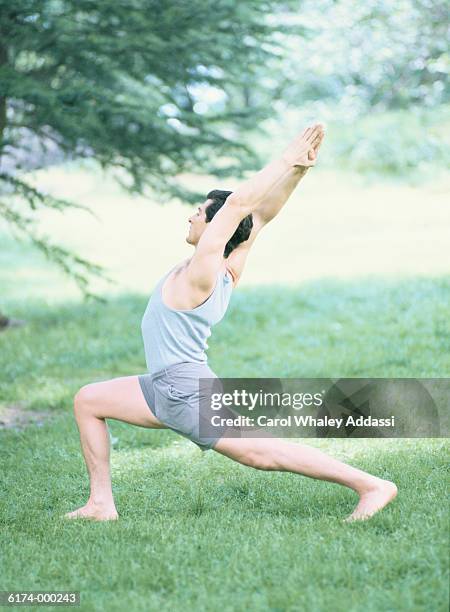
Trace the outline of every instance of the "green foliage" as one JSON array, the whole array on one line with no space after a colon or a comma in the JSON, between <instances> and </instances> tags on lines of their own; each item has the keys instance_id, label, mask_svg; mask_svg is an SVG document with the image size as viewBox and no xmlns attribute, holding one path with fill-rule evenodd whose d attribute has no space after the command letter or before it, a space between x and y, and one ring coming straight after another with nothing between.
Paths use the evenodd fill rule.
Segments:
<instances>
[{"instance_id":1,"label":"green foliage","mask_svg":"<svg viewBox=\"0 0 450 612\"><path fill-rule=\"evenodd\" d=\"M277 2L250 1L244 4L204 0L193 9L191 3L142 0L129 5L121 3L81 1L30 0L12 9L10 3L2 2L0 8L3 60L0 70L1 92L7 103L6 132L2 147L18 146L16 128L25 128L43 138L53 138L64 151L75 156L94 158L103 165L123 168L129 176L132 189L141 191L148 185L168 193L174 175L182 171L213 168L215 160L224 153L239 157L229 168L235 173L250 153L244 142L225 136L215 125L231 118L239 127L239 117L225 113L201 113L196 110L192 88L200 84L213 86L225 93L227 84L244 81L243 64L249 62L263 63L274 54L258 42L271 38L275 28L266 23L265 16L277 8Z\"/></svg>"},{"instance_id":2,"label":"green foliage","mask_svg":"<svg viewBox=\"0 0 450 612\"><path fill-rule=\"evenodd\" d=\"M364 179L387 180L396 180L416 185L427 182L447 173L450 166L450 105L441 105L434 108L413 107L381 112L365 113L351 119L329 102L310 106L300 111L292 109L284 113L283 118L279 121L266 122L267 130L271 134L270 144L261 139L256 141L261 159L270 155L273 147L281 149L285 140L285 134L294 132L300 125L315 116L325 121L327 129L327 136L320 153L320 168L327 168L356 173ZM351 174L344 174L341 179L347 182L351 180Z\"/></svg>"},{"instance_id":3,"label":"green foliage","mask_svg":"<svg viewBox=\"0 0 450 612\"><path fill-rule=\"evenodd\" d=\"M88 159L115 172L117 180L129 190L165 200L176 196L186 202L198 201L205 194L180 186L179 173L210 173L219 177L238 176L266 161L251 144L269 115L276 121L289 105L297 114L294 131L300 128L300 115L334 122L340 140L330 138L320 161L325 164L328 149L334 166L337 159L356 171L390 175L421 174L433 165L446 166L449 155L432 114L448 101L448 4L443 0L371 0L361 3L345 0L296 0L249 0L243 3L226 0L135 0L129 2L102 0L25 0L19 3L0 0L0 213L47 256L75 278L85 295L89 295L88 275L102 270L39 234L34 223L41 207L60 208L55 197L35 191L22 171L69 158ZM389 131L390 140L384 141L383 131ZM352 124L363 117L355 130Z\"/></svg>"},{"instance_id":4,"label":"green foliage","mask_svg":"<svg viewBox=\"0 0 450 612\"><path fill-rule=\"evenodd\" d=\"M368 0L358 3L353 0L305 0L298 20L309 34L307 38L290 38L291 61L285 63L283 69L287 78L282 98L296 106L307 101L327 100L335 103L335 112L352 117L375 110L379 112L391 109L407 108L411 105L431 107L450 100L450 90L447 77L450 65L448 42L450 35L450 9L447 0Z\"/></svg>"},{"instance_id":5,"label":"green foliage","mask_svg":"<svg viewBox=\"0 0 450 612\"><path fill-rule=\"evenodd\" d=\"M23 202L32 205L31 188L22 177L21 189L4 175L42 165L39 149L56 148L56 155L94 159L103 167L118 169L117 178L131 191L145 193L151 188L161 199L176 196L192 202L205 195L181 188L176 177L182 172L197 171L239 174L256 160L239 131L248 121L250 110L212 109L196 104L196 88L208 86L223 98L239 82L258 88L257 80L244 68L253 63L261 65L277 58L278 43L267 45L279 29L268 22L267 17L289 6L290 2L259 0L237 3L226 0L203 0L194 4L186 1L136 0L132 2L111 2L107 0L27 0L16 4L0 0L0 159L4 170L0 178L1 209L12 209L6 218L66 270L70 271L73 259L64 257L64 248L45 244L49 241L32 230L32 220L24 214ZM85 291L86 283L82 275L83 262L79 261L79 270L74 277ZM269 109L251 108L252 122L262 117ZM43 193L39 203L55 208L55 200ZM235 131L228 135L225 128L231 121ZM85 265L85 272L94 272L94 266Z\"/></svg>"},{"instance_id":6,"label":"green foliage","mask_svg":"<svg viewBox=\"0 0 450 612\"><path fill-rule=\"evenodd\" d=\"M335 123L330 131L332 137L328 143L325 163L362 174L372 174L377 176L406 178L413 182L423 181L450 167L450 106L444 106L430 110L414 108L406 111L400 110L366 116L350 124L341 122Z\"/></svg>"}]
</instances>

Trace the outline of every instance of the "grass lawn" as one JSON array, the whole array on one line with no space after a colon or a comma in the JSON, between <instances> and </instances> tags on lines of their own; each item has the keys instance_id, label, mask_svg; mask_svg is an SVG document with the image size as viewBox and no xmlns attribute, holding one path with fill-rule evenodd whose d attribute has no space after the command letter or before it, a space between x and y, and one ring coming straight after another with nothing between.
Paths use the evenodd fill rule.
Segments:
<instances>
[{"instance_id":1,"label":"grass lawn","mask_svg":"<svg viewBox=\"0 0 450 612\"><path fill-rule=\"evenodd\" d=\"M106 304L86 303L64 296L62 280L34 253L4 236L0 278L2 286L0 310L27 321L26 325L0 334L0 418L15 406L25 413L46 413L48 418L25 428L0 429L0 527L2 532L0 590L80 590L83 610L149 610L374 611L448 610L448 512L446 491L449 442L443 439L363 440L307 440L309 444L397 484L400 492L394 503L367 523L344 525L341 521L357 502L354 492L335 485L285 473L260 472L237 464L211 451L203 454L193 444L170 431L141 429L111 420L113 486L120 519L117 523L65 522L60 516L86 502L88 482L72 412L72 397L79 387L88 382L146 371L139 327L150 289L113 295ZM444 275L437 256L425 275L391 278L381 276L278 282L275 272L264 285L245 284L234 293L227 317L216 329L210 341L210 364L220 376L344 377L348 376L450 377L449 277Z\"/></svg>"}]
</instances>

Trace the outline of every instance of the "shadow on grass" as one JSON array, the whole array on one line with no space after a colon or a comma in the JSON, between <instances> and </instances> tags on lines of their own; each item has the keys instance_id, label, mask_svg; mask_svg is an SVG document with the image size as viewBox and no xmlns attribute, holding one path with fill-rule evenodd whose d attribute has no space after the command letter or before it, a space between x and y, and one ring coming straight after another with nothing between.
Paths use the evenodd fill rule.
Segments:
<instances>
[{"instance_id":1,"label":"shadow on grass","mask_svg":"<svg viewBox=\"0 0 450 612\"><path fill-rule=\"evenodd\" d=\"M210 365L219 376L264 377L442 377L450 374L450 330L447 305L450 297L450 277L437 278L415 278L396 281L377 278L350 282L327 280L306 283L297 287L265 286L238 289L233 295L227 316L213 331L208 353ZM65 412L71 408L74 394L84 384L116 377L139 374L146 371L140 325L148 297L131 294L108 299L108 304L75 302L51 306L40 300L24 302L5 301L2 309L28 322L26 326L0 333L0 396L2 406L21 405L23 410Z\"/></svg>"},{"instance_id":2,"label":"shadow on grass","mask_svg":"<svg viewBox=\"0 0 450 612\"><path fill-rule=\"evenodd\" d=\"M142 497L133 501L139 507L146 506L146 513L176 518L201 516L213 519L224 508L233 515L251 521L252 517L296 520L339 519L351 512L358 500L356 493L324 481L307 478L291 473L255 470L231 461L211 451L204 457L187 441L175 442L157 450L147 460L139 450L117 459L116 485L126 490L131 482L142 480L143 473L149 474L149 483L158 483L158 490L144 488ZM427 439L414 440L402 439L398 440L361 440L299 441L317 447L336 459L336 449L342 461L382 478L395 481L401 494L395 504L396 512L402 513L414 497L414 513L426 513L435 490L439 487L447 464L448 445L445 440ZM417 474L421 475L419 481L413 484ZM138 464L141 468L135 471L133 466Z\"/></svg>"}]
</instances>

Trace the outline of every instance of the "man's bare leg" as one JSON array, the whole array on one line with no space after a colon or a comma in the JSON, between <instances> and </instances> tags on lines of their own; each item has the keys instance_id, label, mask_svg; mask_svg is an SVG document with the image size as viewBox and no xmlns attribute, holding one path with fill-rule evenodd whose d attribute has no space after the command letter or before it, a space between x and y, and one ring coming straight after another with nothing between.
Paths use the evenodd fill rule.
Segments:
<instances>
[{"instance_id":1,"label":"man's bare leg","mask_svg":"<svg viewBox=\"0 0 450 612\"><path fill-rule=\"evenodd\" d=\"M86 504L74 511L66 514L64 518L84 518L98 520L116 520L118 516L113 497L110 470L110 445L108 428L104 418L109 418L124 421L141 427L158 428L165 428L164 424L157 420L149 408L142 393L137 376L128 376L84 386L76 395L74 399L74 410L84 457L90 480L90 495Z\"/></svg>"},{"instance_id":2,"label":"man's bare leg","mask_svg":"<svg viewBox=\"0 0 450 612\"><path fill-rule=\"evenodd\" d=\"M214 450L239 462L257 469L295 472L308 477L336 483L346 486L354 490L360 497L359 502L351 515L344 521L363 520L369 518L384 507L397 496L397 486L392 482L376 477L333 458L316 448L275 438L223 438L219 439Z\"/></svg>"}]
</instances>

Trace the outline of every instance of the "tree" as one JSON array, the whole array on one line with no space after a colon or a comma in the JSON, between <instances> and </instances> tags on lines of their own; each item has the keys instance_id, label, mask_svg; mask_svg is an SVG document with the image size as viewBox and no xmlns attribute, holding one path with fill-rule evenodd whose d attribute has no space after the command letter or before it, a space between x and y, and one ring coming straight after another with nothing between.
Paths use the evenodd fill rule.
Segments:
<instances>
[{"instance_id":1,"label":"tree","mask_svg":"<svg viewBox=\"0 0 450 612\"><path fill-rule=\"evenodd\" d=\"M447 0L368 0L358 3L351 0L305 0L302 12L297 15L297 22L307 27L311 35L302 39L293 37L289 45L292 62L284 62L283 67L287 83L281 96L288 102L327 100L346 109L351 109L353 116L369 112L404 109L414 105L431 108L450 99L447 75L449 68L448 44L450 8ZM294 80L300 64L303 68L301 78Z\"/></svg>"},{"instance_id":2,"label":"tree","mask_svg":"<svg viewBox=\"0 0 450 612\"><path fill-rule=\"evenodd\" d=\"M101 269L37 233L34 222L41 206L61 210L77 205L37 190L28 183L23 171L42 166L42 154L53 149L54 157L93 158L104 168L119 169L118 180L132 192L146 194L151 190L161 198L181 197L190 203L203 195L182 190L176 178L180 172L201 171L223 176L240 173L255 163L255 157L239 136L239 128L264 117L267 110L260 106L230 108L219 100L226 100L239 83L256 90L259 86L249 67L276 59L281 49L280 41L271 43L275 34L293 28L268 22L267 16L286 11L294 0L248 0L242 3L225 0L102 0L22 0L18 3L0 0L0 213L17 230L76 280L85 296L89 296L89 275L102 273ZM198 91L205 86L220 94L212 105L198 101ZM236 128L229 133L225 128L231 124ZM224 158L233 160L224 165Z\"/></svg>"}]
</instances>

